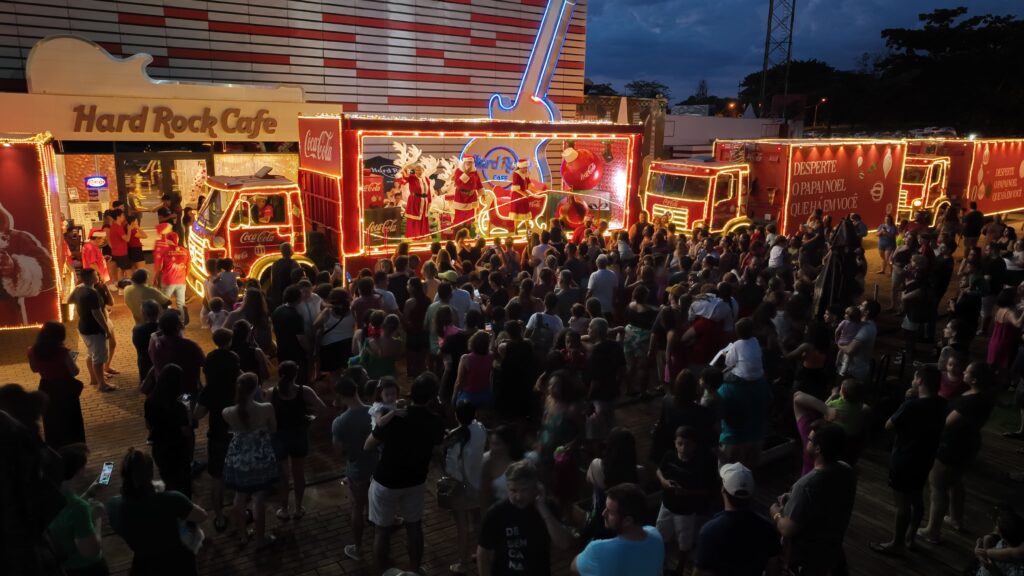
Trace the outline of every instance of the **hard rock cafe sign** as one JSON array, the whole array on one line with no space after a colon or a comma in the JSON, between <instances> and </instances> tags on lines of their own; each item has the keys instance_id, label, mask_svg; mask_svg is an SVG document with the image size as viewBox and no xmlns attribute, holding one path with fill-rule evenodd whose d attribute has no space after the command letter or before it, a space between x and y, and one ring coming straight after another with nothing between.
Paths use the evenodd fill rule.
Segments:
<instances>
[{"instance_id":1,"label":"hard rock cafe sign","mask_svg":"<svg viewBox=\"0 0 1024 576\"><path fill-rule=\"evenodd\" d=\"M270 116L269 110L261 108L253 114L245 114L240 107L229 107L216 112L210 107L204 107L201 112L190 114L177 112L170 106L142 106L133 112L110 111L97 105L79 104L73 108L74 116L74 133L150 133L168 139L173 139L182 134L202 135L211 139L220 139L222 134L241 136L250 140L266 139L277 133L278 120Z\"/></svg>"},{"instance_id":2,"label":"hard rock cafe sign","mask_svg":"<svg viewBox=\"0 0 1024 576\"><path fill-rule=\"evenodd\" d=\"M238 242L242 244L262 244L274 242L278 237L276 233L263 230L265 231L257 231L243 232L239 237Z\"/></svg>"}]
</instances>

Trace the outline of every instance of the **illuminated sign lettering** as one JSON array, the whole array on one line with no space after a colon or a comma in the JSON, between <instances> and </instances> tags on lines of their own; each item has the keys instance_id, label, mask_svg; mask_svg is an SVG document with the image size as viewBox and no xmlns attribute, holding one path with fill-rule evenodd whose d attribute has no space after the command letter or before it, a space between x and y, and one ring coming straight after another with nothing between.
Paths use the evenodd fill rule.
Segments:
<instances>
[{"instance_id":1,"label":"illuminated sign lettering","mask_svg":"<svg viewBox=\"0 0 1024 576\"><path fill-rule=\"evenodd\" d=\"M225 134L237 134L251 140L277 133L278 121L269 115L269 109L258 109L254 115L243 115L241 109L236 107L226 108L215 115L210 107L205 107L201 114L186 115L178 114L169 106L144 106L136 113L116 113L101 111L97 105L79 105L73 107L74 117L74 133L143 133L148 132L170 139L182 134L204 135L214 139L219 138L218 129Z\"/></svg>"},{"instance_id":2,"label":"illuminated sign lettering","mask_svg":"<svg viewBox=\"0 0 1024 576\"><path fill-rule=\"evenodd\" d=\"M109 185L106 176L90 176L85 178L85 186L88 188L105 188Z\"/></svg>"},{"instance_id":3,"label":"illuminated sign lettering","mask_svg":"<svg viewBox=\"0 0 1024 576\"><path fill-rule=\"evenodd\" d=\"M504 146L497 146L489 150L482 156L474 154L475 167L481 172L482 179L486 181L507 181L514 170L519 158L515 151L508 147Z\"/></svg>"}]
</instances>

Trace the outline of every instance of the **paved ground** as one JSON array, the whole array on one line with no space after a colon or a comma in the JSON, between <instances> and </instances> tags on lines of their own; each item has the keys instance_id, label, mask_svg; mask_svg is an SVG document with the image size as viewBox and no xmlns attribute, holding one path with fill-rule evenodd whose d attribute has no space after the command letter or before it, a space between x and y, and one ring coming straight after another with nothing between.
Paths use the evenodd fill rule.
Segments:
<instances>
[{"instance_id":1,"label":"paved ground","mask_svg":"<svg viewBox=\"0 0 1024 576\"><path fill-rule=\"evenodd\" d=\"M1023 462L1016 450L1020 445L999 437L997 432L1016 422L1015 416L1001 407L987 429L982 457L966 479L969 490L967 524L971 534L951 536L942 547L928 548L903 560L881 560L866 549L866 543L886 538L893 502L887 486L885 444L881 440L869 449L861 463L856 512L845 544L853 574L958 574L969 561L974 536L991 528L987 515L993 504L1022 491L1005 479L1005 470L1021 470ZM313 423L314 448L308 463L311 486L307 493L307 516L299 522L279 522L271 517L268 524L282 540L274 550L256 555L251 547L242 549L224 537L217 537L211 523L204 527L209 538L199 557L202 574L314 575L367 574L367 568L343 556L342 546L351 542L347 491L339 484L340 460L332 454L327 438L327 421ZM89 466L97 472L104 460L118 461L129 446L145 446L145 428L142 415L142 398L136 391L137 380L130 340L131 317L121 305L113 313L119 342L113 365L123 373L113 380L122 390L105 395L88 388L82 398L88 441L93 455ZM454 528L450 515L436 508L430 494L425 518L426 550L424 568L427 574L447 574L447 566L454 560ZM34 335L22 332L4 332L0 352L0 382L18 382L31 389L38 383L24 360L24 351ZM759 471L759 500L764 504L792 482L799 464L793 459L787 459ZM647 434L656 416L658 400L622 406L618 420L638 434L641 454L647 454ZM122 540L107 530L102 544L115 574L126 574L131 555ZM885 320L878 355L895 352L901 345L892 320ZM206 350L212 347L207 333L195 324L187 329L188 336L201 342ZM197 502L206 505L209 482L204 475L195 484ZM884 305L888 304L888 282L876 275L870 275L868 292L877 281ZM404 565L404 535L397 533L392 544L399 565ZM555 573L566 574L569 555L560 555L555 562ZM203 457L205 437L201 428L196 456ZM878 269L874 250L869 250L871 270ZM117 478L105 496L112 496L117 489ZM367 531L365 547L368 551L372 532ZM71 348L80 346L73 335Z\"/></svg>"}]
</instances>

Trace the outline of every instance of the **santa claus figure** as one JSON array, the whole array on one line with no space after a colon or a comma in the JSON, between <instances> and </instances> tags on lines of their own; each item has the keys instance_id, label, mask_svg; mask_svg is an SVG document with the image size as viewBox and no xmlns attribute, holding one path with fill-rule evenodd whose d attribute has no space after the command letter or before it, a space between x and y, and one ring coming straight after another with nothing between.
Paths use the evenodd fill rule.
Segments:
<instances>
[{"instance_id":1,"label":"santa claus figure","mask_svg":"<svg viewBox=\"0 0 1024 576\"><path fill-rule=\"evenodd\" d=\"M511 200L510 204L509 217L515 224L517 229L520 223L525 223L528 230L533 216L530 207L530 187L532 182L529 176L529 158L522 158L517 163L515 171L511 174L510 183Z\"/></svg>"},{"instance_id":2,"label":"santa claus figure","mask_svg":"<svg viewBox=\"0 0 1024 576\"><path fill-rule=\"evenodd\" d=\"M474 221L478 205L483 193L483 184L480 174L475 168L474 156L467 154L462 157L461 165L455 170L453 179L455 191L451 200L455 211L454 223L455 227L471 226Z\"/></svg>"},{"instance_id":3,"label":"santa claus figure","mask_svg":"<svg viewBox=\"0 0 1024 576\"><path fill-rule=\"evenodd\" d=\"M402 172L396 180L402 186L405 199L404 213L406 221L406 237L411 239L425 237L430 235L430 225L427 211L432 199L432 185L430 179L423 175L423 166L416 164Z\"/></svg>"},{"instance_id":4,"label":"santa claus figure","mask_svg":"<svg viewBox=\"0 0 1024 576\"><path fill-rule=\"evenodd\" d=\"M55 289L56 283L51 254L30 232L15 229L12 215L0 204L0 324L4 325L38 323L50 319L51 311L45 311L41 317L40 312L31 300L44 292Z\"/></svg>"}]
</instances>

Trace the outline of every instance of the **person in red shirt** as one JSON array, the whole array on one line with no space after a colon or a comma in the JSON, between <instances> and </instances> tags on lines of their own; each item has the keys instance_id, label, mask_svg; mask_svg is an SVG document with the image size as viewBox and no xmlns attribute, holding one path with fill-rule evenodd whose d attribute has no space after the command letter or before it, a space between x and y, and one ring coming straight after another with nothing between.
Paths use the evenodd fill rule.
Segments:
<instances>
[{"instance_id":1,"label":"person in red shirt","mask_svg":"<svg viewBox=\"0 0 1024 576\"><path fill-rule=\"evenodd\" d=\"M155 241L153 250L154 270L154 282L155 286L160 287L162 282L162 273L164 256L173 244L166 238L172 231L172 226L168 223L159 223L155 229L158 236Z\"/></svg>"},{"instance_id":2,"label":"person in red shirt","mask_svg":"<svg viewBox=\"0 0 1024 576\"><path fill-rule=\"evenodd\" d=\"M102 247L106 237L107 232L101 229L92 229L89 235L89 241L83 245L81 251L82 266L85 270L90 268L96 271L98 280L104 284L110 281L110 276L104 256L102 252Z\"/></svg>"},{"instance_id":3,"label":"person in red shirt","mask_svg":"<svg viewBox=\"0 0 1024 576\"><path fill-rule=\"evenodd\" d=\"M167 241L171 244L163 256L160 272L161 283L165 295L173 300L172 308L184 311L186 291L186 281L189 259L189 252L183 247L178 244L177 234L172 232L167 235Z\"/></svg>"},{"instance_id":4,"label":"person in red shirt","mask_svg":"<svg viewBox=\"0 0 1024 576\"><path fill-rule=\"evenodd\" d=\"M257 213L257 217L259 224L270 224L274 218L274 212L273 207L268 204L266 196L255 196L254 199Z\"/></svg>"},{"instance_id":5,"label":"person in red shirt","mask_svg":"<svg viewBox=\"0 0 1024 576\"><path fill-rule=\"evenodd\" d=\"M112 220L108 230L108 242L110 249L113 266L112 280L117 284L125 277L127 271L131 269L132 264L128 254L128 241L130 236L123 210L117 209L110 212ZM122 293L122 289L118 286L118 292Z\"/></svg>"}]
</instances>

